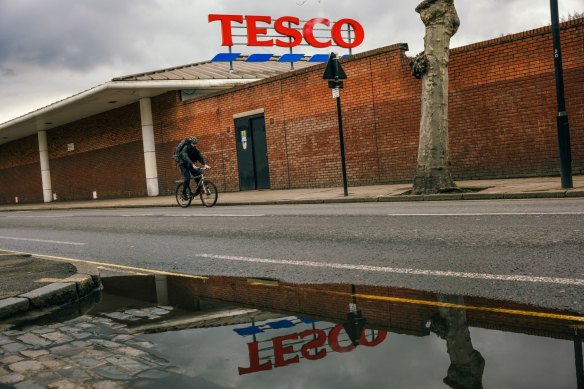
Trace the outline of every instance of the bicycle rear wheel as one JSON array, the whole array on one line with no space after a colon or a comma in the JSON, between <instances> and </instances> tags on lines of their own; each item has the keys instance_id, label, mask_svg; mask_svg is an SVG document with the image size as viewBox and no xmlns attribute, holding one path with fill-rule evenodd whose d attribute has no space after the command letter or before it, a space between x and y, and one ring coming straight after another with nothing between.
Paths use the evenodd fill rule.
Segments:
<instances>
[{"instance_id":1,"label":"bicycle rear wheel","mask_svg":"<svg viewBox=\"0 0 584 389\"><path fill-rule=\"evenodd\" d=\"M200 194L200 198L204 206L209 207L213 207L216 203L218 199L218 193L216 185L212 182L208 180L205 180L204 185L202 189Z\"/></svg>"},{"instance_id":2,"label":"bicycle rear wheel","mask_svg":"<svg viewBox=\"0 0 584 389\"><path fill-rule=\"evenodd\" d=\"M177 185L176 192L176 200L179 206L183 208L184 208L188 207L191 203L192 199L192 192L190 186L190 184L186 192L189 198L185 198L182 193L183 186L182 182Z\"/></svg>"}]
</instances>

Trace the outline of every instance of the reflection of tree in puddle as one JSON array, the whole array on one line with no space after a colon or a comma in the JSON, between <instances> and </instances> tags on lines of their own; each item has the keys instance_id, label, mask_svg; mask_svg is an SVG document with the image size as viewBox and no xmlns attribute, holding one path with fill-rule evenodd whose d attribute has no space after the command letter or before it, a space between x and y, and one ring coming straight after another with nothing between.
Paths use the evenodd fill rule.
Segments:
<instances>
[{"instance_id":1,"label":"reflection of tree in puddle","mask_svg":"<svg viewBox=\"0 0 584 389\"><path fill-rule=\"evenodd\" d=\"M457 308L440 307L438 313L431 318L430 330L435 333L441 338L446 340L447 348L451 363L447 375L444 379L444 383L454 389L478 389L482 388L482 378L485 365L485 361L480 352L474 349L472 343L466 317L466 310ZM439 295L438 300L445 303L461 305L465 304L462 296L453 296Z\"/></svg>"}]
</instances>

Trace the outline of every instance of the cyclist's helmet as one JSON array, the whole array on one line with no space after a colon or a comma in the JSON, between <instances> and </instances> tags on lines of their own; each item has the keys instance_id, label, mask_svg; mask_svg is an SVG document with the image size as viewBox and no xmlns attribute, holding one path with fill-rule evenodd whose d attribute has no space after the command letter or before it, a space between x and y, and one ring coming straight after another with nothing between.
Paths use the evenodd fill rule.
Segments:
<instances>
[{"instance_id":1,"label":"cyclist's helmet","mask_svg":"<svg viewBox=\"0 0 584 389\"><path fill-rule=\"evenodd\" d=\"M190 143L193 144L193 145L198 143L198 138L195 136L193 136L189 138Z\"/></svg>"}]
</instances>

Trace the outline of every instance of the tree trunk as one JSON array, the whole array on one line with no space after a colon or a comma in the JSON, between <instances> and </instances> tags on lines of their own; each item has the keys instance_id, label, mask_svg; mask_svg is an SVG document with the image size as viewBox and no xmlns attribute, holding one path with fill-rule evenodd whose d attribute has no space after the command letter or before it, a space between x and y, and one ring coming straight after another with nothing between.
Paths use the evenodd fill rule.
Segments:
<instances>
[{"instance_id":1,"label":"tree trunk","mask_svg":"<svg viewBox=\"0 0 584 389\"><path fill-rule=\"evenodd\" d=\"M426 32L424 40L425 48L424 53L418 56L414 65L414 72L418 69L417 77L422 79L422 109L419 145L417 165L413 188L413 194L430 194L444 192L456 188L450 172L450 164L448 152L448 70L450 38L455 34L460 23L454 4L454 0L424 0L416 9L426 27Z\"/></svg>"}]
</instances>

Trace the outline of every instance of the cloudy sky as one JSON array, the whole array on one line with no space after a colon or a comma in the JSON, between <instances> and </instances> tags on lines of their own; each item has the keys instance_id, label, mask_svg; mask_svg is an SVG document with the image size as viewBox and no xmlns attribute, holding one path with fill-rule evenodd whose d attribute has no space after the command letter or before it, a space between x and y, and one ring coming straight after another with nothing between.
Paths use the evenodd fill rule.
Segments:
<instances>
[{"instance_id":1,"label":"cloudy sky","mask_svg":"<svg viewBox=\"0 0 584 389\"><path fill-rule=\"evenodd\" d=\"M106 0L0 0L0 124L7 121L120 76L208 60L218 53L226 51L222 49L219 22L207 23L208 14L268 15L274 17L289 15L305 20L316 17L325 17L331 20L351 17L364 25L366 40L355 52L360 52L396 43L409 43L411 56L423 49L424 26L414 10L421 0ZM462 25L451 43L454 47L534 28L550 23L549 0L456 0L456 5ZM561 16L584 11L582 0L559 0ZM239 48L247 55L258 51L251 48ZM304 50L297 53L315 54L315 51ZM272 50L277 55L286 51Z\"/></svg>"}]
</instances>

